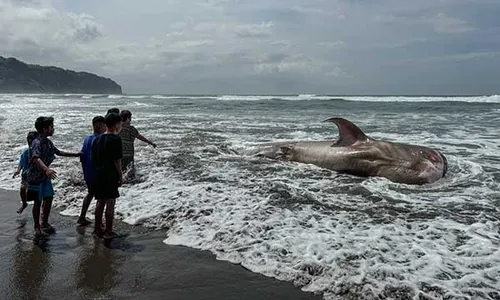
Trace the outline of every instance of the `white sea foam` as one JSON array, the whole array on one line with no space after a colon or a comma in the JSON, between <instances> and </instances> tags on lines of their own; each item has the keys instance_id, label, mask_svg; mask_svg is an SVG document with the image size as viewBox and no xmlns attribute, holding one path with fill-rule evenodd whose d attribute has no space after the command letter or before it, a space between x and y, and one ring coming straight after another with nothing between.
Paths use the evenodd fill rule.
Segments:
<instances>
[{"instance_id":1,"label":"white sea foam","mask_svg":"<svg viewBox=\"0 0 500 300\"><path fill-rule=\"evenodd\" d=\"M218 100L229 101L250 101L271 100L286 100L290 101L307 100L329 100L335 98L339 99L334 96L319 96L312 94L303 94L294 96L276 95L223 95L217 98Z\"/></svg>"},{"instance_id":2,"label":"white sea foam","mask_svg":"<svg viewBox=\"0 0 500 300\"><path fill-rule=\"evenodd\" d=\"M135 183L127 183L120 190L122 195L117 202L117 215L126 222L159 228L165 231L165 243L182 245L212 251L218 258L240 264L252 271L293 282L307 291L322 292L327 299L498 299L500 268L499 200L500 196L500 140L496 126L499 120L498 105L485 103L452 112L416 111L396 111L382 99L380 105L369 111L359 107L343 108L342 115L354 121L373 137L437 147L446 154L449 164L448 176L432 185L412 186L397 184L382 178L365 179L340 174L309 165L278 162L235 154L235 149L270 141L334 139L337 131L333 125L320 122L335 105L317 104L295 108L292 103L276 104L275 111L257 105L236 103L232 106L229 99L190 98L188 106L178 97L161 99L141 98L126 101L122 98L45 97L0 95L0 107L4 112L0 135L0 187L13 189L18 187L18 180L10 178L24 145L25 135L32 127L35 116L49 114L56 118L56 134L52 139L59 148L78 150L90 130L90 121L94 115L105 113L109 107L132 108L135 124L141 132L159 144L156 150L136 141L138 178ZM73 158L57 158L53 165L58 172L55 203L67 215L78 216L85 190L78 160ZM305 102L317 95L300 95Z\"/></svg>"},{"instance_id":3,"label":"white sea foam","mask_svg":"<svg viewBox=\"0 0 500 300\"><path fill-rule=\"evenodd\" d=\"M459 102L482 103L500 103L500 95L492 95L490 96L457 96L435 97L429 96L425 97L415 96L390 96L386 97L370 96L351 96L341 97L342 99L352 101L382 102L449 102Z\"/></svg>"},{"instance_id":4,"label":"white sea foam","mask_svg":"<svg viewBox=\"0 0 500 300\"><path fill-rule=\"evenodd\" d=\"M152 98L157 99L192 99L196 100L203 99L213 99L225 101L252 101L275 100L297 101L312 100L341 100L352 101L375 102L457 102L480 103L500 103L500 95L480 96L448 96L436 97L428 96L424 97L418 96L356 96L330 95L300 94L295 96L287 95L232 95L210 96L185 96L153 95Z\"/></svg>"},{"instance_id":5,"label":"white sea foam","mask_svg":"<svg viewBox=\"0 0 500 300\"><path fill-rule=\"evenodd\" d=\"M190 96L185 97L181 96L164 96L160 95L152 96L152 98L163 99L177 99L181 98L192 99L215 99L225 101L252 101L275 100L300 101L309 100L339 100L352 101L375 102L456 102L481 103L500 103L500 95L480 96L446 96L436 97L428 96L424 97L418 96L354 96L332 95L301 94L296 96L284 95L224 95L216 97Z\"/></svg>"},{"instance_id":6,"label":"white sea foam","mask_svg":"<svg viewBox=\"0 0 500 300\"><path fill-rule=\"evenodd\" d=\"M454 102L477 103L500 103L500 95L470 96L376 96L360 96L338 95L322 95L310 94L288 95L221 95L217 96L211 95L198 95L194 96L190 95L132 95L124 94L120 95L92 94L66 94L62 95L56 94L10 94L2 96L0 93L0 97L6 97L10 98L14 97L23 98L29 97L38 100L42 98L48 99L57 98L80 98L84 99L101 98L106 97L110 99L148 99L171 100L210 100L233 101L271 101L275 100L292 101L322 100L325 101L337 101L339 100L361 102L405 102L409 103L428 102Z\"/></svg>"}]
</instances>

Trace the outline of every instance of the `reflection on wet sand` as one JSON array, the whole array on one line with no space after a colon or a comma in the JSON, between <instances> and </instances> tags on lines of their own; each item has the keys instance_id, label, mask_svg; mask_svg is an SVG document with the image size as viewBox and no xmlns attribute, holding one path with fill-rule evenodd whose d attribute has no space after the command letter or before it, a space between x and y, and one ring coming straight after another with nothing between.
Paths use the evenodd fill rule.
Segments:
<instances>
[{"instance_id":1,"label":"reflection on wet sand","mask_svg":"<svg viewBox=\"0 0 500 300\"><path fill-rule=\"evenodd\" d=\"M52 257L50 251L47 251L47 239L42 239L27 240L26 231L26 219L18 221L19 225L17 230L15 247L12 256L13 265L12 266L13 270L11 273L13 277L12 282L14 289L19 294L14 298L27 299L37 299L41 295L50 272L52 263L51 261Z\"/></svg>"},{"instance_id":2,"label":"reflection on wet sand","mask_svg":"<svg viewBox=\"0 0 500 300\"><path fill-rule=\"evenodd\" d=\"M167 294L169 299L253 299L320 299L305 293L287 283L267 278L247 271L241 267L217 260L210 254L182 247L168 247L163 244L164 232L151 232L132 228L119 222L117 231L126 234L105 244L100 240L92 237L92 226L77 228L75 233L75 219L62 217L57 214L51 215L51 223L57 230L56 234L40 239L34 239L31 215L28 211L20 215L15 213L18 203L16 193L0 190L0 222L4 226L0 226L0 300L74 299L162 299Z\"/></svg>"},{"instance_id":3,"label":"reflection on wet sand","mask_svg":"<svg viewBox=\"0 0 500 300\"><path fill-rule=\"evenodd\" d=\"M86 295L93 298L96 297L110 296L109 293L117 285L119 278L119 274L118 270L121 264L121 260L117 259L117 255L113 253L98 240L94 239L95 240L82 248L77 258L75 276L77 288L82 289L86 291Z\"/></svg>"},{"instance_id":4,"label":"reflection on wet sand","mask_svg":"<svg viewBox=\"0 0 500 300\"><path fill-rule=\"evenodd\" d=\"M17 220L18 226L15 238L16 243L12 252L12 263L11 280L12 290L16 292L11 297L17 299L38 299L46 295L46 285L57 284L60 280L76 287L77 291L84 299L105 298L111 297L111 293L120 280L119 270L125 258L121 259L120 253L113 252L108 245L104 245L100 240L89 238L84 229L80 231L73 243L74 248L68 245L64 247L73 248L73 269L64 270L67 274L71 274L69 278L60 273L56 274L52 272L53 267L59 263L58 259L66 259L65 255L57 252L61 243L56 236L33 238L33 234L26 229L26 219Z\"/></svg>"}]
</instances>

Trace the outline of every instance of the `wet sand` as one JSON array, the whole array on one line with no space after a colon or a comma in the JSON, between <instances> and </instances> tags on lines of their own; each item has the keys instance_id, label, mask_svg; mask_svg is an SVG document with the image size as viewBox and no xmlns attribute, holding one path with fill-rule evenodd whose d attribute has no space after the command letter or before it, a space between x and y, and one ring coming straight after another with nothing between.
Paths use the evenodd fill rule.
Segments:
<instances>
[{"instance_id":1,"label":"wet sand","mask_svg":"<svg viewBox=\"0 0 500 300\"><path fill-rule=\"evenodd\" d=\"M0 222L2 226L0 230L0 299L253 299L322 299L317 295L303 292L288 282L284 282L253 273L238 265L216 260L211 253L178 246L169 246L162 243L166 233L159 231L149 231L140 227L134 227L115 221L116 231L129 234L126 238L113 240L109 245L105 245L91 235L93 224L86 228L76 226L76 218L62 216L55 210L51 213L50 222L57 229L57 233L39 241L34 241L31 205L20 215L15 212L20 205L19 196L16 192L0 190Z\"/></svg>"}]
</instances>

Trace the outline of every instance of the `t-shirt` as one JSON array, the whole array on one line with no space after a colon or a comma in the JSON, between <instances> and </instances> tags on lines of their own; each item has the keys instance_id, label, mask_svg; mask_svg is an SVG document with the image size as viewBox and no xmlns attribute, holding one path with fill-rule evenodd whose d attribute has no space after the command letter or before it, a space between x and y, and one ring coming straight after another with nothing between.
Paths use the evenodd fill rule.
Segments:
<instances>
[{"instance_id":1,"label":"t-shirt","mask_svg":"<svg viewBox=\"0 0 500 300\"><path fill-rule=\"evenodd\" d=\"M82 163L82 167L84 176L84 180L88 183L92 182L92 181L95 176L95 171L92 163L91 152L93 143L95 140L100 134L94 134L89 136L85 139L81 150L82 154L80 157L80 162Z\"/></svg>"},{"instance_id":2,"label":"t-shirt","mask_svg":"<svg viewBox=\"0 0 500 300\"><path fill-rule=\"evenodd\" d=\"M94 167L95 173L94 181L104 181L113 183L117 182L119 174L114 164L115 161L122 159L122 142L120 136L113 134L102 134L96 138L92 146L91 156L91 160Z\"/></svg>"},{"instance_id":3,"label":"t-shirt","mask_svg":"<svg viewBox=\"0 0 500 300\"><path fill-rule=\"evenodd\" d=\"M21 177L22 181L26 182L27 178L27 170L29 165L30 155L30 149L28 148L26 148L23 152L20 158L19 165L19 166L22 170Z\"/></svg>"},{"instance_id":4,"label":"t-shirt","mask_svg":"<svg viewBox=\"0 0 500 300\"><path fill-rule=\"evenodd\" d=\"M40 158L45 165L49 168L55 157L55 155L60 155L60 150L55 147L51 140L44 136L39 136L33 140L30 150L31 154L29 161L27 176L27 182L31 185L37 185L39 184L48 178L44 171L35 163L33 159Z\"/></svg>"},{"instance_id":5,"label":"t-shirt","mask_svg":"<svg viewBox=\"0 0 500 300\"><path fill-rule=\"evenodd\" d=\"M122 128L119 134L122 140L123 150L123 157L132 158L134 157L134 143L135 139L139 134L138 130L133 126L128 124L123 124Z\"/></svg>"}]
</instances>

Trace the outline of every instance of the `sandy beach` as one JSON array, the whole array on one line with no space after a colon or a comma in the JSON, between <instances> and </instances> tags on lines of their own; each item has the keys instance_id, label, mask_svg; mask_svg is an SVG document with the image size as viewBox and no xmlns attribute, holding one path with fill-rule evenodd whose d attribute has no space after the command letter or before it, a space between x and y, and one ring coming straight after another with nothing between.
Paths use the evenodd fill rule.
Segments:
<instances>
[{"instance_id":1,"label":"sandy beach","mask_svg":"<svg viewBox=\"0 0 500 300\"><path fill-rule=\"evenodd\" d=\"M0 299L7 299L257 299L322 299L317 295L303 292L288 282L284 282L253 273L238 265L216 260L211 253L178 246L169 246L161 243L167 234L157 231L149 231L141 227L133 227L121 222L116 222L117 232L129 234L126 238L114 240L111 244L107 245L92 237L92 225L87 228L76 227L75 218L61 216L55 209L51 215L50 222L57 229L57 233L41 241L34 241L31 211L31 204L21 216L14 213L20 204L18 194L11 191L0 190L0 199L2 206L0 213L0 221L3 225L0 231L0 267L2 271L0 277Z\"/></svg>"}]
</instances>

